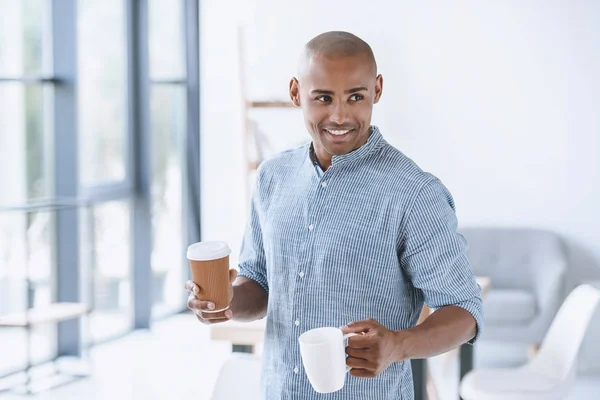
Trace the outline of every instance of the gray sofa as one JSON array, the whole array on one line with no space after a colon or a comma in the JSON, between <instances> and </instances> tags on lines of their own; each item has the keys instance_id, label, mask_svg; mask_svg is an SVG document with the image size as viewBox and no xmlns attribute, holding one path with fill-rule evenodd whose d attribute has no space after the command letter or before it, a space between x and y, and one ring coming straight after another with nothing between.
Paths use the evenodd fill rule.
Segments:
<instances>
[{"instance_id":1,"label":"gray sofa","mask_svg":"<svg viewBox=\"0 0 600 400\"><path fill-rule=\"evenodd\" d=\"M563 280L567 265L567 257L565 248L560 238L551 232L532 229L502 228L467 228L459 230L469 243L469 258L477 276L488 276L491 280L490 291L484 299L485 325L482 340L506 341L534 345L541 342L563 299Z\"/></svg>"}]
</instances>

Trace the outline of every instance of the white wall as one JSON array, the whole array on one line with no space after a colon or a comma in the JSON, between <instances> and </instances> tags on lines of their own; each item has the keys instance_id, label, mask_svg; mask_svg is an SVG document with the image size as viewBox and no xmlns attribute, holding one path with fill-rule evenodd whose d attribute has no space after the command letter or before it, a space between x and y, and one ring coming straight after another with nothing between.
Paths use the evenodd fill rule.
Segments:
<instances>
[{"instance_id":1,"label":"white wall","mask_svg":"<svg viewBox=\"0 0 600 400\"><path fill-rule=\"evenodd\" d=\"M202 232L204 240L226 240L233 249L232 262L236 263L246 216L244 193L244 171L242 139L242 100L238 81L236 15L232 15L232 9L224 2L211 0L200 2L201 8L201 149L202 207Z\"/></svg>"},{"instance_id":2,"label":"white wall","mask_svg":"<svg viewBox=\"0 0 600 400\"><path fill-rule=\"evenodd\" d=\"M441 178L455 196L461 225L521 226L547 228L563 235L571 245L576 270L572 275L573 281L600 275L600 23L600 2L579 0L570 2L509 0L501 2L453 1L430 3L413 1L357 0L333 1L274 1L262 0L231 2L211 0L203 2L203 103L204 161L212 164L204 169L205 182L214 197L204 199L205 231L222 235L237 245L245 217L242 194L243 176L239 143L241 132L235 32L236 22L243 21L246 25L248 91L253 98L287 98L287 84L293 73L302 44L323 31L338 29L354 32L372 45L384 78L384 94L372 121L381 127L385 138L416 161L420 166ZM296 136L304 130L299 114L283 125L264 120L265 126L273 126L273 136ZM219 222L225 213L231 215L231 222ZM216 153L226 140L228 144L226 152ZM217 178L228 183L217 189Z\"/></svg>"}]
</instances>

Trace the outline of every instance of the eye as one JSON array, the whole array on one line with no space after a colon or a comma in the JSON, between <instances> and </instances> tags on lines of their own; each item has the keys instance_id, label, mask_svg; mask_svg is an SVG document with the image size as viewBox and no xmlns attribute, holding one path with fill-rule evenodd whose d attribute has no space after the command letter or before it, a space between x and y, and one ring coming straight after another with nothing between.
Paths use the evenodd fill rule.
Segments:
<instances>
[{"instance_id":1,"label":"eye","mask_svg":"<svg viewBox=\"0 0 600 400\"><path fill-rule=\"evenodd\" d=\"M361 94L354 94L350 96L349 100L352 101L359 101L364 99L364 96Z\"/></svg>"},{"instance_id":2,"label":"eye","mask_svg":"<svg viewBox=\"0 0 600 400\"><path fill-rule=\"evenodd\" d=\"M333 101L332 97L328 95L324 95L317 97L315 100L328 103Z\"/></svg>"}]
</instances>

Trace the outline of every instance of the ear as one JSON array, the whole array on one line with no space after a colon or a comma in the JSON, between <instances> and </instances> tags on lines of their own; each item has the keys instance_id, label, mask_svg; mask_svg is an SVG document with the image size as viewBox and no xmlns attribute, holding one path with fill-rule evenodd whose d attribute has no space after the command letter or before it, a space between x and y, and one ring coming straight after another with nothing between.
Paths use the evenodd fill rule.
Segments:
<instances>
[{"instance_id":1,"label":"ear","mask_svg":"<svg viewBox=\"0 0 600 400\"><path fill-rule=\"evenodd\" d=\"M295 106L300 106L299 81L294 77L290 80L289 87L289 95L292 101Z\"/></svg>"},{"instance_id":2,"label":"ear","mask_svg":"<svg viewBox=\"0 0 600 400\"><path fill-rule=\"evenodd\" d=\"M382 94L383 86L383 78L381 74L379 74L376 78L375 93L374 104L378 103L379 100Z\"/></svg>"}]
</instances>

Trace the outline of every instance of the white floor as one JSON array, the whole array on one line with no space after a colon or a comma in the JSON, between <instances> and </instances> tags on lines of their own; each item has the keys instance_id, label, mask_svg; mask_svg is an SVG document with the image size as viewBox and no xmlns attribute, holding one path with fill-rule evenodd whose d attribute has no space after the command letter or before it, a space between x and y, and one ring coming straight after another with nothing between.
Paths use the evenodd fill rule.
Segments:
<instances>
[{"instance_id":1,"label":"white floor","mask_svg":"<svg viewBox=\"0 0 600 400\"><path fill-rule=\"evenodd\" d=\"M127 313L119 310L96 310L90 319L84 318L82 326L84 337L88 338L90 332L94 332L93 338L94 342L103 341L117 337L130 330L130 319ZM10 372L25 367L26 351L26 334L23 328L3 328L0 331L0 376L4 376ZM42 325L33 328L30 340L32 355L32 359L36 364L44 360L50 359L55 352L56 325Z\"/></svg>"},{"instance_id":2,"label":"white floor","mask_svg":"<svg viewBox=\"0 0 600 400\"><path fill-rule=\"evenodd\" d=\"M211 391L220 367L230 354L230 345L223 342L210 342L209 337L209 329L196 321L191 315L179 315L155 324L152 331L136 332L122 339L101 345L92 350L93 370L90 378L83 379L36 395L28 398L39 400L145 400L209 399ZM23 395L17 395L6 392L0 392L0 400L24 399Z\"/></svg>"},{"instance_id":3,"label":"white floor","mask_svg":"<svg viewBox=\"0 0 600 400\"><path fill-rule=\"evenodd\" d=\"M91 351L93 369L91 377L40 393L28 398L39 400L168 400L191 399L198 400L209 399L219 368L230 355L229 343L209 341L209 328L200 324L190 315L179 315L155 324L152 331L136 332L120 340L98 346ZM457 358L443 355L430 360L430 368L437 385L440 400L457 400ZM480 346L475 365L514 365L524 360L524 353L519 349L506 347ZM578 377L577 387L572 399L581 400L591 400L600 398L600 377ZM0 382L0 400L22 400L26 398L2 390L2 385L10 382ZM38 373L42 374L46 371L42 369Z\"/></svg>"}]
</instances>

